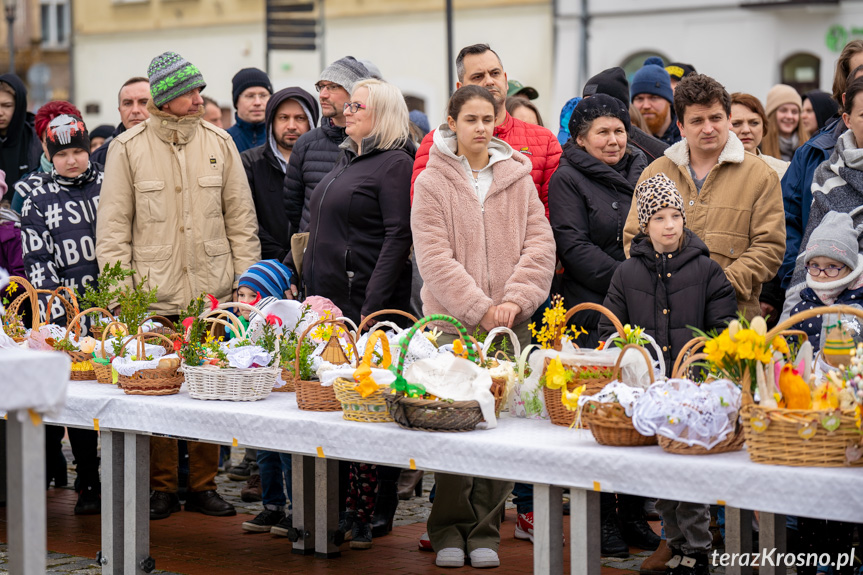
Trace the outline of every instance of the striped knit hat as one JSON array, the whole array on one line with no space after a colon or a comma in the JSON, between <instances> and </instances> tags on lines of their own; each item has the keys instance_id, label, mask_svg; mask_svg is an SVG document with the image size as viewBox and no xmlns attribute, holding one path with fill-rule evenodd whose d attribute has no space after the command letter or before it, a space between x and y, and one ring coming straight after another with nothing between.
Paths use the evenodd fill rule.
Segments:
<instances>
[{"instance_id":1,"label":"striped knit hat","mask_svg":"<svg viewBox=\"0 0 863 575\"><path fill-rule=\"evenodd\" d=\"M165 52L152 60L148 70L151 96L156 107L160 107L166 103L196 88L203 89L207 86L199 69L175 52Z\"/></svg>"},{"instance_id":2,"label":"striped knit hat","mask_svg":"<svg viewBox=\"0 0 863 575\"><path fill-rule=\"evenodd\" d=\"M284 299L286 293L290 288L292 273L288 267L276 260L272 259L259 262L251 266L239 279L239 286L245 286L260 294L262 298L269 297Z\"/></svg>"}]
</instances>

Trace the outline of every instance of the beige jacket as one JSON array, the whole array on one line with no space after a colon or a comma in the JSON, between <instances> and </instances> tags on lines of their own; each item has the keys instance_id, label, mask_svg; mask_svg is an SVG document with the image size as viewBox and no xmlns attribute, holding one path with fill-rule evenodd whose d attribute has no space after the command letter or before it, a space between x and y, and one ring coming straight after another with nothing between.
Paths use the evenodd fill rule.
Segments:
<instances>
[{"instance_id":1,"label":"beige jacket","mask_svg":"<svg viewBox=\"0 0 863 575\"><path fill-rule=\"evenodd\" d=\"M453 154L455 136L443 127L436 132L428 163L415 182L411 221L417 266L424 282L421 294L424 314L449 314L460 320L471 333L490 307L506 302L516 303L522 309L514 324L526 322L536 309L545 302L551 285L555 262L554 238L531 177L531 162L522 154L513 152L506 142L492 138L493 160L479 175L479 180L475 182L466 173L463 161ZM455 330L449 323L439 327L452 334Z\"/></svg>"},{"instance_id":2,"label":"beige jacket","mask_svg":"<svg viewBox=\"0 0 863 575\"><path fill-rule=\"evenodd\" d=\"M729 132L728 141L719 158L718 164L711 169L699 195L689 171L689 148L685 139L667 149L664 156L651 163L642 174L639 183L659 173L663 173L674 181L682 196L686 217L686 225L707 245L712 259L719 263L736 291L739 310L749 318L760 315L759 297L762 284L775 276L785 252L785 220L780 184L776 171L758 157L746 153L741 142L734 133ZM624 231L624 248L628 258L631 240L638 232L637 202L633 201Z\"/></svg>"},{"instance_id":3,"label":"beige jacket","mask_svg":"<svg viewBox=\"0 0 863 575\"><path fill-rule=\"evenodd\" d=\"M97 219L96 252L100 267L119 261L136 272L132 279L137 286L146 275L145 288L158 287L158 301L151 309L160 314L176 314L201 293L210 293L221 299L229 297L241 274L260 259L260 245L257 235L257 220L249 186L237 148L228 133L201 120L201 115L177 117L158 110L151 100L148 106L150 118L114 139L109 148Z\"/></svg>"}]
</instances>

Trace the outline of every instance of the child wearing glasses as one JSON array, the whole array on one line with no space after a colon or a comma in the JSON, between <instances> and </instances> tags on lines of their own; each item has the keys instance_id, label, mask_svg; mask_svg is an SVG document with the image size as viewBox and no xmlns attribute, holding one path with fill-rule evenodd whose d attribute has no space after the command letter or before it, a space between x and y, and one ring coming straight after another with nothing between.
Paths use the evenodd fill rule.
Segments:
<instances>
[{"instance_id":1,"label":"child wearing glasses","mask_svg":"<svg viewBox=\"0 0 863 575\"><path fill-rule=\"evenodd\" d=\"M858 233L849 214L832 211L825 215L821 222L811 235L805 251L804 260L807 287L801 292L801 302L794 308L793 314L820 306L863 304L863 256L858 254ZM820 317L804 320L795 327L806 332L815 350L820 349L820 340L822 328L822 318Z\"/></svg>"}]
</instances>

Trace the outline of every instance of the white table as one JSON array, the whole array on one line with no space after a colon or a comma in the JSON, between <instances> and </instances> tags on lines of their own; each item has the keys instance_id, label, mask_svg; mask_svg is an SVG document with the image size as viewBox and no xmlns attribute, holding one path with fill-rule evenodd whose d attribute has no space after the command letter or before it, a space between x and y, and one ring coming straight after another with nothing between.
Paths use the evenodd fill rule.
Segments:
<instances>
[{"instance_id":1,"label":"white table","mask_svg":"<svg viewBox=\"0 0 863 575\"><path fill-rule=\"evenodd\" d=\"M746 510L761 510L761 545L782 544L784 513L850 521L863 521L863 496L859 495L863 468L794 468L753 464L743 452L698 457L667 454L658 447L623 448L599 446L588 432L557 427L546 421L502 418L496 429L461 433L432 433L404 430L393 424L368 424L345 421L340 413L300 412L293 393L274 393L262 402L197 401L190 398L184 388L179 395L160 397L128 396L116 387L88 382L72 382L64 412L51 422L80 427L98 427L102 434L103 573L142 573L141 562L148 558L149 474L147 435L165 435L194 440L294 453L294 525L308 535L295 543L295 552L329 556L339 551L325 537L337 524L336 478L338 460L350 460L515 481L535 484L535 524L534 569L536 573L562 573L561 487L571 489L571 520L572 574L599 573L599 490L728 506L729 549L745 549ZM813 498L813 485L831 485Z\"/></svg>"},{"instance_id":2,"label":"white table","mask_svg":"<svg viewBox=\"0 0 863 575\"><path fill-rule=\"evenodd\" d=\"M45 432L41 414L61 407L64 401L69 374L70 359L64 354L3 349L0 353L0 411L7 411L7 436L6 446L7 468L7 516L9 555L9 572L23 575L40 575L46 572Z\"/></svg>"}]
</instances>

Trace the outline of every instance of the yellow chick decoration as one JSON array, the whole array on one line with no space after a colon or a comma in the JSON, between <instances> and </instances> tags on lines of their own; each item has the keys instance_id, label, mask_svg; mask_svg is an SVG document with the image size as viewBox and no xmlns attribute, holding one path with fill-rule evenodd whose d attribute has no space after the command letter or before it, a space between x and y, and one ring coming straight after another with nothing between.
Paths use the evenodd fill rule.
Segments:
<instances>
[{"instance_id":1,"label":"yellow chick decoration","mask_svg":"<svg viewBox=\"0 0 863 575\"><path fill-rule=\"evenodd\" d=\"M779 403L779 407L791 409L810 409L812 405L811 395L809 387L796 369L790 364L785 364L780 373L778 384L782 394L782 398Z\"/></svg>"},{"instance_id":2,"label":"yellow chick decoration","mask_svg":"<svg viewBox=\"0 0 863 575\"><path fill-rule=\"evenodd\" d=\"M839 408L839 389L836 385L829 381L825 381L816 387L812 395L813 399L812 405L812 409L819 410L831 410Z\"/></svg>"}]
</instances>

